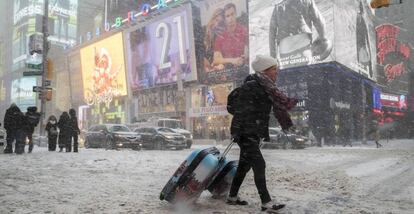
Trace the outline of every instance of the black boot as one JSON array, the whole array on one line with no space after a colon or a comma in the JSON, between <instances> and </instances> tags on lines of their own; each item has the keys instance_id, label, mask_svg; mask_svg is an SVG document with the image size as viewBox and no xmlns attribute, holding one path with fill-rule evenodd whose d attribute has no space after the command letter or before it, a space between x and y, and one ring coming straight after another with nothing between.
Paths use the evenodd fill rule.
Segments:
<instances>
[{"instance_id":1,"label":"black boot","mask_svg":"<svg viewBox=\"0 0 414 214\"><path fill-rule=\"evenodd\" d=\"M228 197L226 203L230 205L248 205L248 202L240 199L239 197Z\"/></svg>"},{"instance_id":2,"label":"black boot","mask_svg":"<svg viewBox=\"0 0 414 214\"><path fill-rule=\"evenodd\" d=\"M264 211L272 213L278 211L282 210L286 206L285 204L281 204L275 203L271 201L270 202L263 204L262 203L261 210L262 211Z\"/></svg>"},{"instance_id":3,"label":"black boot","mask_svg":"<svg viewBox=\"0 0 414 214\"><path fill-rule=\"evenodd\" d=\"M13 151L12 146L7 145L5 149L4 150L5 155L6 154L10 154L14 152Z\"/></svg>"},{"instance_id":4,"label":"black boot","mask_svg":"<svg viewBox=\"0 0 414 214\"><path fill-rule=\"evenodd\" d=\"M31 153L33 149L33 144L29 144L28 153Z\"/></svg>"}]
</instances>

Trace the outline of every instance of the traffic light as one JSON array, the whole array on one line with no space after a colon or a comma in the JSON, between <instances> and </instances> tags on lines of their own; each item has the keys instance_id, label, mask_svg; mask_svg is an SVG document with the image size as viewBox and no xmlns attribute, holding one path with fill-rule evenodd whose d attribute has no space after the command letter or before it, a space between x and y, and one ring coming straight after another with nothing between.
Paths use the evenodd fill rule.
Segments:
<instances>
[{"instance_id":1,"label":"traffic light","mask_svg":"<svg viewBox=\"0 0 414 214\"><path fill-rule=\"evenodd\" d=\"M387 7L390 5L395 4L402 4L403 1L401 0L371 0L370 4L372 8L376 8Z\"/></svg>"},{"instance_id":2,"label":"traffic light","mask_svg":"<svg viewBox=\"0 0 414 214\"><path fill-rule=\"evenodd\" d=\"M53 61L49 59L47 59L47 69L46 73L47 71L46 75L47 73L46 78L48 80L52 80L53 78L54 68Z\"/></svg>"}]
</instances>

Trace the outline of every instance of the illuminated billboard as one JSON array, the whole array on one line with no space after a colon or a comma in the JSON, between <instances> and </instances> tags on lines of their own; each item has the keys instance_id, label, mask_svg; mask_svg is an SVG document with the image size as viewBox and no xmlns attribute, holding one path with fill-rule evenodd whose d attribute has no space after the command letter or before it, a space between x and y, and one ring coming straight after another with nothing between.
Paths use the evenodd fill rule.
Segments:
<instances>
[{"instance_id":1,"label":"illuminated billboard","mask_svg":"<svg viewBox=\"0 0 414 214\"><path fill-rule=\"evenodd\" d=\"M261 54L272 55L280 60L281 68L288 68L308 65L332 61L336 61L369 78L375 80L377 75L375 65L376 61L375 57L375 37L373 25L373 14L369 7L367 0L336 0L332 1L318 0L264 0L260 1L251 1L249 5L250 21L249 25L250 31L250 43L252 44L250 48L251 59L257 54Z\"/></svg>"},{"instance_id":2,"label":"illuminated billboard","mask_svg":"<svg viewBox=\"0 0 414 214\"><path fill-rule=\"evenodd\" d=\"M228 115L227 106L227 98L230 93L233 89L233 83L226 83L224 84L218 84L206 87L201 87L193 89L191 95L192 107L189 112L190 117L200 117L216 115Z\"/></svg>"},{"instance_id":3,"label":"illuminated billboard","mask_svg":"<svg viewBox=\"0 0 414 214\"><path fill-rule=\"evenodd\" d=\"M379 79L379 83L386 86L393 91L408 91L408 72L407 64L411 56L411 49L408 43L404 42L400 39L401 30L398 26L390 24L383 24L376 27L376 38L377 56Z\"/></svg>"},{"instance_id":4,"label":"illuminated billboard","mask_svg":"<svg viewBox=\"0 0 414 214\"><path fill-rule=\"evenodd\" d=\"M24 63L28 54L28 47L29 36L34 33L42 31L42 20L44 12L44 0L13 0L13 48L12 52L13 64L13 71L25 67ZM78 0L49 0L49 34L48 39L53 44L60 45L66 47L75 45L77 34L77 16Z\"/></svg>"},{"instance_id":5,"label":"illuminated billboard","mask_svg":"<svg viewBox=\"0 0 414 214\"><path fill-rule=\"evenodd\" d=\"M221 1L206 1L199 3L202 38L199 39L203 41L203 47L200 51L202 61L200 71L200 78L201 82L208 84L226 82L236 79L241 79L248 75L249 67L249 34L248 23L247 0L223 0Z\"/></svg>"},{"instance_id":6,"label":"illuminated billboard","mask_svg":"<svg viewBox=\"0 0 414 214\"><path fill-rule=\"evenodd\" d=\"M53 32L49 31L50 35L48 38L48 40L56 44L61 44L69 46L74 46L76 42L77 32L77 18L78 0L49 0L49 16L53 22L52 24L53 28Z\"/></svg>"},{"instance_id":7,"label":"illuminated billboard","mask_svg":"<svg viewBox=\"0 0 414 214\"><path fill-rule=\"evenodd\" d=\"M123 39L122 33L118 33L109 37L94 43L85 47L80 50L81 59L82 75L85 102L89 105L104 103L108 104L112 101L114 97L124 96L127 95L127 90L125 68L124 62Z\"/></svg>"},{"instance_id":8,"label":"illuminated billboard","mask_svg":"<svg viewBox=\"0 0 414 214\"><path fill-rule=\"evenodd\" d=\"M192 16L189 7L182 6L171 10L156 20L145 24L145 27L139 26L131 30L126 33L126 39L128 71L128 79L132 92L136 95L139 90L146 89L162 85L174 84L179 79L178 74L180 74L183 81L192 81L197 79L197 74L195 68L195 58L193 44Z\"/></svg>"},{"instance_id":9,"label":"illuminated billboard","mask_svg":"<svg viewBox=\"0 0 414 214\"><path fill-rule=\"evenodd\" d=\"M26 77L24 78L16 79L12 81L11 98L11 103L15 103L20 109L24 113L28 107L32 106L36 106L36 94L33 90L33 86L37 86L37 78L35 77Z\"/></svg>"}]
</instances>

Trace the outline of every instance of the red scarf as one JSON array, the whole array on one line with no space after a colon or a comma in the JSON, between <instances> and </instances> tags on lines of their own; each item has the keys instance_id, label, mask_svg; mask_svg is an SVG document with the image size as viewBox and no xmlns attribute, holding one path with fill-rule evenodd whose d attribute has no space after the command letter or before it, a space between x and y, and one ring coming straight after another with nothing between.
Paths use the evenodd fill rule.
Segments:
<instances>
[{"instance_id":1,"label":"red scarf","mask_svg":"<svg viewBox=\"0 0 414 214\"><path fill-rule=\"evenodd\" d=\"M284 94L277 88L275 83L267 76L261 73L257 73L258 80L260 85L263 86L269 98L272 102L274 115L278 121L281 126L283 130L286 130L293 126L293 123L288 112L290 110L295 107L298 102L298 100L294 98L289 98Z\"/></svg>"}]
</instances>

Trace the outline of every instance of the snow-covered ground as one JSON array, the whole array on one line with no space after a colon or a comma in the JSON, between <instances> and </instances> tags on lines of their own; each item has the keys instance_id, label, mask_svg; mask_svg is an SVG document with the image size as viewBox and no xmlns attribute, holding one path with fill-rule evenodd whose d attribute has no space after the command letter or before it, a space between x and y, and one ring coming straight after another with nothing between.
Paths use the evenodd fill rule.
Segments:
<instances>
[{"instance_id":1,"label":"snow-covered ground","mask_svg":"<svg viewBox=\"0 0 414 214\"><path fill-rule=\"evenodd\" d=\"M108 151L101 149L81 149L79 153L67 153L49 152L44 148L36 147L33 154L16 155L0 154L0 213L174 213L259 213L260 203L251 172L248 174L239 195L251 203L244 207L226 205L223 201L212 199L208 192L204 192L193 208L175 210L168 202L158 200L160 191L178 166L190 152L190 150L176 151L134 151L130 150ZM267 177L269 190L274 199L287 204L287 208L284 213L414 213L414 140L399 140L383 143L384 148L376 149L372 143L366 146L309 148L304 150L264 150L263 153L267 162ZM233 148L229 155L229 159L238 159L239 148Z\"/></svg>"}]
</instances>

